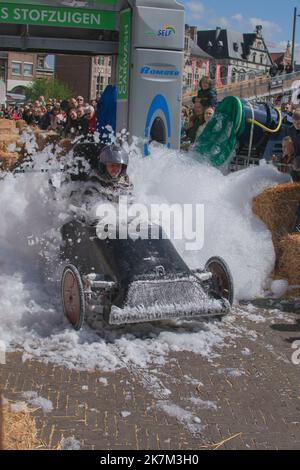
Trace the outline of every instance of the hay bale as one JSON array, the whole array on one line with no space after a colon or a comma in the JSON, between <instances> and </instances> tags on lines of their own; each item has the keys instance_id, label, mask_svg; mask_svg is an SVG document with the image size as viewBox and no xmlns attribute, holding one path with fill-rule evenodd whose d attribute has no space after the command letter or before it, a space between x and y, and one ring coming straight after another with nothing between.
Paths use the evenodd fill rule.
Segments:
<instances>
[{"instance_id":1,"label":"hay bale","mask_svg":"<svg viewBox=\"0 0 300 470\"><path fill-rule=\"evenodd\" d=\"M15 165L16 164L20 157L19 153L15 152L0 151L0 169L6 171L12 169Z\"/></svg>"},{"instance_id":2,"label":"hay bale","mask_svg":"<svg viewBox=\"0 0 300 470\"><path fill-rule=\"evenodd\" d=\"M15 121L7 119L0 119L0 129L5 128L14 128L16 126Z\"/></svg>"},{"instance_id":3,"label":"hay bale","mask_svg":"<svg viewBox=\"0 0 300 470\"><path fill-rule=\"evenodd\" d=\"M252 209L255 215L256 215L265 223L272 234L272 237L277 258L280 258L282 245L280 243L282 238L287 235L292 224L297 206L300 202L300 183L286 183L268 188L252 200Z\"/></svg>"},{"instance_id":4,"label":"hay bale","mask_svg":"<svg viewBox=\"0 0 300 470\"><path fill-rule=\"evenodd\" d=\"M300 285L300 268L299 270L300 262L300 234L296 233L285 235L285 237L280 241L280 252L281 254L278 263L278 267L276 271L276 276L287 279L290 285Z\"/></svg>"},{"instance_id":5,"label":"hay bale","mask_svg":"<svg viewBox=\"0 0 300 470\"><path fill-rule=\"evenodd\" d=\"M18 135L11 133L7 133L0 135L0 143L8 145L12 143L16 143L19 139L19 135Z\"/></svg>"},{"instance_id":6,"label":"hay bale","mask_svg":"<svg viewBox=\"0 0 300 470\"><path fill-rule=\"evenodd\" d=\"M3 127L1 128L0 129L0 141L2 137L2 136L9 135L19 135L19 130L15 127L12 128L8 127Z\"/></svg>"},{"instance_id":7,"label":"hay bale","mask_svg":"<svg viewBox=\"0 0 300 470\"><path fill-rule=\"evenodd\" d=\"M37 438L37 430L35 420L30 410L18 412L12 412L9 405L5 405L3 408L3 441L2 445L4 450L33 450L40 446L40 443Z\"/></svg>"},{"instance_id":8,"label":"hay bale","mask_svg":"<svg viewBox=\"0 0 300 470\"><path fill-rule=\"evenodd\" d=\"M21 119L17 121L16 120L16 125L17 129L21 130L20 131L27 127L27 123L23 120Z\"/></svg>"},{"instance_id":9,"label":"hay bale","mask_svg":"<svg viewBox=\"0 0 300 470\"><path fill-rule=\"evenodd\" d=\"M42 151L47 145L58 142L60 135L53 131L42 131L38 129L34 131L34 133L39 151Z\"/></svg>"},{"instance_id":10,"label":"hay bale","mask_svg":"<svg viewBox=\"0 0 300 470\"><path fill-rule=\"evenodd\" d=\"M66 138L61 140L58 142L58 146L62 149L57 153L57 158L60 158L67 155L74 145L72 142L72 140Z\"/></svg>"}]
</instances>

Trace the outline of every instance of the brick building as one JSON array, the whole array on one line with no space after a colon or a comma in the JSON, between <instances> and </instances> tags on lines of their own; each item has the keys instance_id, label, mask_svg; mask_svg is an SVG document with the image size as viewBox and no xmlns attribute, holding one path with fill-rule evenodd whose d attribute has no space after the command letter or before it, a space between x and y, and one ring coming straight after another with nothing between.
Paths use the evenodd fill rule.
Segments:
<instances>
[{"instance_id":1,"label":"brick building","mask_svg":"<svg viewBox=\"0 0 300 470\"><path fill-rule=\"evenodd\" d=\"M73 91L74 95L82 95L87 102L98 97L103 91L107 85L111 83L113 60L112 56L93 56L95 57L83 56L57 55L55 59L55 72L56 78L69 86Z\"/></svg>"},{"instance_id":2,"label":"brick building","mask_svg":"<svg viewBox=\"0 0 300 470\"><path fill-rule=\"evenodd\" d=\"M272 61L278 65L283 64L285 68L286 67L290 65L291 65L292 57L292 47L290 41L288 41L285 51L277 52L272 52L271 55Z\"/></svg>"},{"instance_id":3,"label":"brick building","mask_svg":"<svg viewBox=\"0 0 300 470\"><path fill-rule=\"evenodd\" d=\"M30 86L34 78L46 76L51 77L53 76L53 71L48 66L46 62L46 54L25 53L17 52L8 52L5 59L6 63L2 63L3 69L2 76L6 83L7 92L19 94L25 94L26 87Z\"/></svg>"}]
</instances>

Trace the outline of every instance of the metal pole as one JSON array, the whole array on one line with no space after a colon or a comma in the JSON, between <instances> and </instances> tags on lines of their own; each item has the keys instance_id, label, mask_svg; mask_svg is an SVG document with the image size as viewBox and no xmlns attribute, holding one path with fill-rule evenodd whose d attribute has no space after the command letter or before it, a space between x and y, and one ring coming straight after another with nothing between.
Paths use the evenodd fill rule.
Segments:
<instances>
[{"instance_id":1,"label":"metal pole","mask_svg":"<svg viewBox=\"0 0 300 470\"><path fill-rule=\"evenodd\" d=\"M297 11L297 7L295 7L294 10L293 30L292 48L292 56L291 60L292 72L294 72L294 65L295 47L296 29Z\"/></svg>"}]
</instances>

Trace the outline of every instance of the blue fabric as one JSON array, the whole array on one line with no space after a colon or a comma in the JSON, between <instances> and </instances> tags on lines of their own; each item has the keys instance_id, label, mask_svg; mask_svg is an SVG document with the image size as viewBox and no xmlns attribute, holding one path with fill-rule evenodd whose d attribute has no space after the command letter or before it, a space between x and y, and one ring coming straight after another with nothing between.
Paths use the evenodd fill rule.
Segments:
<instances>
[{"instance_id":1,"label":"blue fabric","mask_svg":"<svg viewBox=\"0 0 300 470\"><path fill-rule=\"evenodd\" d=\"M98 100L96 113L97 121L97 130L100 136L100 141L104 143L110 143L110 139L108 135L108 130L104 127L111 126L115 134L116 131L117 104L117 90L116 86L108 85L105 89L100 99Z\"/></svg>"}]
</instances>

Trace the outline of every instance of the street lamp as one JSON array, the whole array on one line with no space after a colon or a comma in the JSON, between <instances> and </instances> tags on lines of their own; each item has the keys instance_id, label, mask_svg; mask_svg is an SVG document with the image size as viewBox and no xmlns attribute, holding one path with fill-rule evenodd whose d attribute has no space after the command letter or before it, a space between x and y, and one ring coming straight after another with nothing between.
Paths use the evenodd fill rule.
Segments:
<instances>
[{"instance_id":1,"label":"street lamp","mask_svg":"<svg viewBox=\"0 0 300 470\"><path fill-rule=\"evenodd\" d=\"M292 70L294 73L294 63L295 49L295 45L296 29L296 25L297 17L300 16L300 15L297 14L297 7L295 7L294 10L293 31L292 48L292 56L291 60Z\"/></svg>"}]
</instances>

